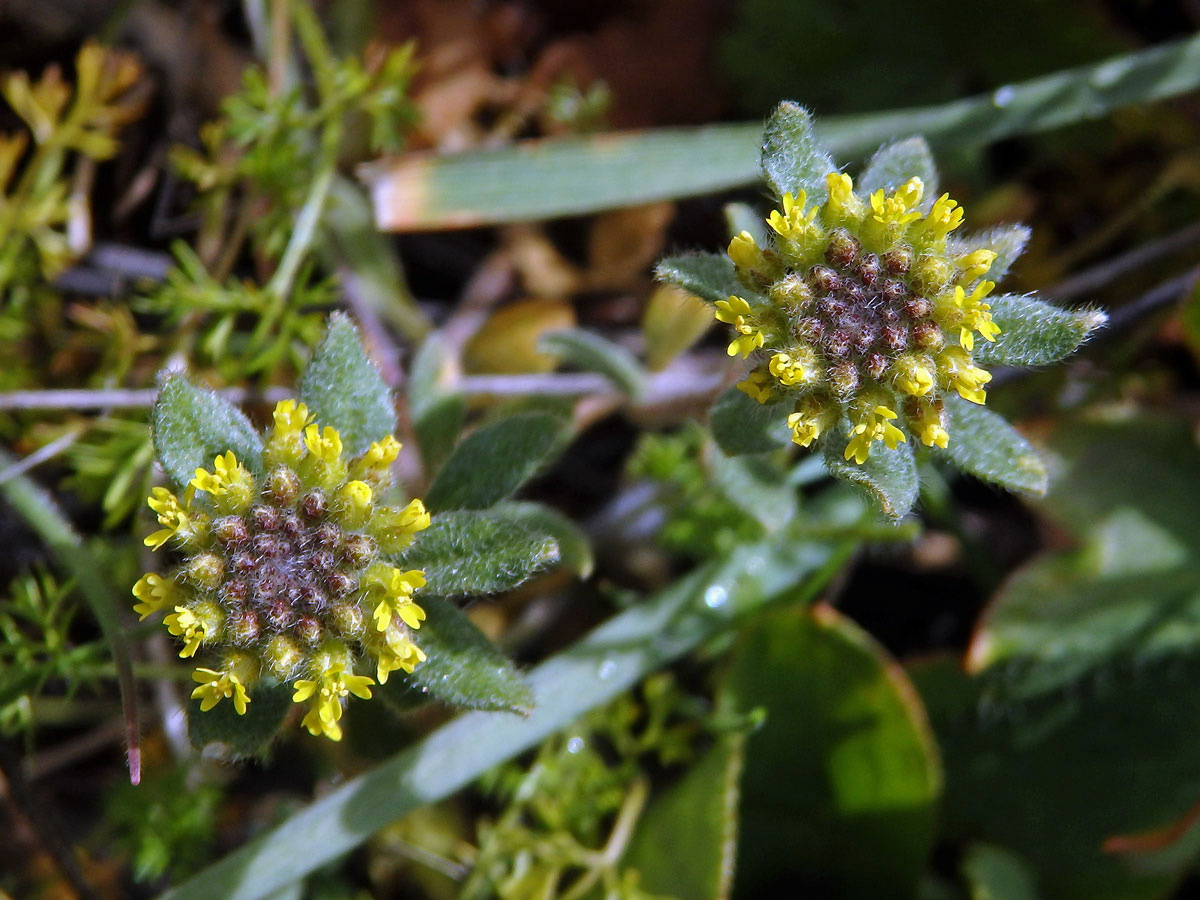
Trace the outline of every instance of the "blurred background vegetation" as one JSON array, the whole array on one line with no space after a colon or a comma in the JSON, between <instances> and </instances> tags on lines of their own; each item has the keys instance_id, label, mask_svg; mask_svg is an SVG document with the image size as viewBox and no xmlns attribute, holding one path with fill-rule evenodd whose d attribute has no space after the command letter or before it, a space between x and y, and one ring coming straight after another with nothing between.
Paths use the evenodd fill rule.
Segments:
<instances>
[{"instance_id":1,"label":"blurred background vegetation","mask_svg":"<svg viewBox=\"0 0 1200 900\"><path fill-rule=\"evenodd\" d=\"M1200 896L1200 731L1193 678L1200 673L1200 456L1197 451L1200 239L1200 11L1188 0L1018 0L988 8L946 3L641 0L607 3L468 0L9 1L0 7L0 790L0 893L16 898L214 897L423 898L877 897L1129 900ZM347 740L326 747L293 728L262 757L232 762L226 749L188 739L185 668L160 629L134 623L127 590L147 565L145 495L161 481L147 425L159 371L183 369L244 405L260 426L295 383L334 310L352 315L401 413L399 475L419 497L469 429L522 412L549 411L569 422L570 440L546 449L512 487L554 510L562 563L518 588L471 603L465 612L525 670L539 705L528 721L510 713L456 713L415 691L347 712ZM1045 454L1052 482L1045 498L1014 498L925 461L919 513L893 527L803 453L726 458L706 426L712 398L742 375L706 307L651 277L663 252L724 247L730 202L767 212L756 178L760 121L781 98L811 107L843 163L921 126L972 229L1024 220L1034 235L1005 288L1108 309L1112 323L1076 357L1043 371L997 371L991 399ZM129 784L126 737L140 731L141 784ZM1038 85L1028 81L1112 58L1124 61Z\"/></svg>"}]
</instances>

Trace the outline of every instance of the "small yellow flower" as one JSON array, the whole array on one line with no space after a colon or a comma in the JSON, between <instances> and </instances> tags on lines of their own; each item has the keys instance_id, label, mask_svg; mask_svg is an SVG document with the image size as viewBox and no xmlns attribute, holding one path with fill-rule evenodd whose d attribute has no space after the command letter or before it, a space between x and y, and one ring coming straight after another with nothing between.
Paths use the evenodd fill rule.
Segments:
<instances>
[{"instance_id":1,"label":"small yellow flower","mask_svg":"<svg viewBox=\"0 0 1200 900\"><path fill-rule=\"evenodd\" d=\"M743 358L764 344L764 336L758 326L749 303L743 298L732 294L727 301L717 301L715 316L718 320L732 325L739 336L728 345L728 355L732 356L740 354Z\"/></svg>"},{"instance_id":2,"label":"small yellow flower","mask_svg":"<svg viewBox=\"0 0 1200 900\"><path fill-rule=\"evenodd\" d=\"M986 393L981 387L993 378L989 372L972 364L970 355L961 348L949 347L942 354L942 367L950 384L963 399L982 405L986 402Z\"/></svg>"},{"instance_id":3,"label":"small yellow flower","mask_svg":"<svg viewBox=\"0 0 1200 900\"><path fill-rule=\"evenodd\" d=\"M350 694L367 700L372 696L368 686L375 683L370 677L344 673L344 665L335 665L321 672L317 680L301 679L296 681L293 702L300 703L311 700L311 708L301 723L315 736L323 735L335 741L341 741L342 731L338 724L343 712L343 699Z\"/></svg>"},{"instance_id":4,"label":"small yellow flower","mask_svg":"<svg viewBox=\"0 0 1200 900\"><path fill-rule=\"evenodd\" d=\"M192 657L209 635L209 625L191 609L181 606L176 606L173 613L167 616L164 621L170 633L182 638L185 646L178 655L182 658Z\"/></svg>"},{"instance_id":5,"label":"small yellow flower","mask_svg":"<svg viewBox=\"0 0 1200 900\"><path fill-rule=\"evenodd\" d=\"M398 616L409 628L418 629L426 616L424 610L412 600L412 593L426 584L422 570L401 571L394 567L383 564L376 564L369 569L364 581L368 588L382 593L383 597L374 610L377 631L384 632L390 623L393 615Z\"/></svg>"},{"instance_id":6,"label":"small yellow flower","mask_svg":"<svg viewBox=\"0 0 1200 900\"><path fill-rule=\"evenodd\" d=\"M816 380L820 373L818 361L814 353L808 348L797 348L793 353L781 352L775 354L771 359L768 366L769 371L782 385L793 386L807 384Z\"/></svg>"},{"instance_id":7,"label":"small yellow flower","mask_svg":"<svg viewBox=\"0 0 1200 900\"><path fill-rule=\"evenodd\" d=\"M872 219L881 224L903 226L923 217L918 208L925 188L921 179L913 177L891 196L886 196L883 189L879 189L870 196L870 203L873 214Z\"/></svg>"},{"instance_id":8,"label":"small yellow flower","mask_svg":"<svg viewBox=\"0 0 1200 900\"><path fill-rule=\"evenodd\" d=\"M799 240L807 234L819 211L819 207L815 206L806 212L804 207L808 196L801 190L797 196L786 192L782 198L783 211L773 210L767 221L771 228L784 238Z\"/></svg>"},{"instance_id":9,"label":"small yellow flower","mask_svg":"<svg viewBox=\"0 0 1200 900\"><path fill-rule=\"evenodd\" d=\"M860 221L866 212L862 201L853 190L853 182L850 176L843 173L829 173L826 177L828 189L828 199L823 210L823 217L828 226Z\"/></svg>"},{"instance_id":10,"label":"small yellow flower","mask_svg":"<svg viewBox=\"0 0 1200 900\"><path fill-rule=\"evenodd\" d=\"M987 249L979 249L955 259L956 263L962 270L959 280L960 284L967 285L988 272L997 255L994 251Z\"/></svg>"},{"instance_id":11,"label":"small yellow flower","mask_svg":"<svg viewBox=\"0 0 1200 900\"><path fill-rule=\"evenodd\" d=\"M306 405L293 399L287 399L278 402L272 414L274 425L268 437L264 453L264 461L268 467L280 464L295 466L304 456L303 430L310 420L310 413Z\"/></svg>"},{"instance_id":12,"label":"small yellow flower","mask_svg":"<svg viewBox=\"0 0 1200 900\"><path fill-rule=\"evenodd\" d=\"M367 523L367 529L378 542L381 550L387 553L397 552L410 544L415 534L429 526L431 519L429 514L420 499L415 499L403 508L389 507L377 509Z\"/></svg>"},{"instance_id":13,"label":"small yellow flower","mask_svg":"<svg viewBox=\"0 0 1200 900\"><path fill-rule=\"evenodd\" d=\"M859 464L864 463L869 456L871 444L876 441L883 441L888 448L893 450L902 442L906 441L905 434L889 422L897 418L897 413L884 405L876 405L874 409L863 414L851 428L851 439L848 443L843 456L848 460L852 458Z\"/></svg>"},{"instance_id":14,"label":"small yellow flower","mask_svg":"<svg viewBox=\"0 0 1200 900\"><path fill-rule=\"evenodd\" d=\"M134 611L139 614L139 619L144 620L151 615L162 610L173 607L178 593L175 583L154 573L148 573L143 575L133 587L132 593L140 602L134 606Z\"/></svg>"},{"instance_id":15,"label":"small yellow flower","mask_svg":"<svg viewBox=\"0 0 1200 900\"><path fill-rule=\"evenodd\" d=\"M390 672L400 670L410 675L419 664L426 660L426 654L406 635L392 627L386 634L384 644L376 651L377 669L377 679L380 684L386 684Z\"/></svg>"},{"instance_id":16,"label":"small yellow flower","mask_svg":"<svg viewBox=\"0 0 1200 900\"><path fill-rule=\"evenodd\" d=\"M964 216L963 208L950 198L948 193L944 193L934 204L928 216L924 222L924 231L928 238L939 242L962 224Z\"/></svg>"},{"instance_id":17,"label":"small yellow flower","mask_svg":"<svg viewBox=\"0 0 1200 900\"><path fill-rule=\"evenodd\" d=\"M944 426L941 412L928 403L922 402L919 407L917 415L912 418L913 426L923 444L927 446L935 446L944 449L949 445L949 435Z\"/></svg>"},{"instance_id":18,"label":"small yellow flower","mask_svg":"<svg viewBox=\"0 0 1200 900\"><path fill-rule=\"evenodd\" d=\"M735 265L747 270L752 270L762 263L762 253L753 236L747 231L743 230L731 240L728 249L728 254Z\"/></svg>"},{"instance_id":19,"label":"small yellow flower","mask_svg":"<svg viewBox=\"0 0 1200 900\"><path fill-rule=\"evenodd\" d=\"M300 434L308 423L311 416L306 405L293 399L286 399L278 402L272 413L276 435L283 437Z\"/></svg>"},{"instance_id":20,"label":"small yellow flower","mask_svg":"<svg viewBox=\"0 0 1200 900\"><path fill-rule=\"evenodd\" d=\"M397 458L403 445L390 435L381 440L373 442L365 453L350 466L350 476L377 486L385 486L390 483L390 468Z\"/></svg>"},{"instance_id":21,"label":"small yellow flower","mask_svg":"<svg viewBox=\"0 0 1200 900\"><path fill-rule=\"evenodd\" d=\"M737 389L746 394L760 404L766 403L774 394L771 387L772 381L768 373L757 369L748 374L746 379L736 384Z\"/></svg>"},{"instance_id":22,"label":"small yellow flower","mask_svg":"<svg viewBox=\"0 0 1200 900\"><path fill-rule=\"evenodd\" d=\"M337 500L335 513L340 524L350 527L356 527L362 524L371 511L372 506L373 492L370 486L362 481L347 481L338 491L336 496Z\"/></svg>"},{"instance_id":23,"label":"small yellow flower","mask_svg":"<svg viewBox=\"0 0 1200 900\"><path fill-rule=\"evenodd\" d=\"M206 668L197 668L193 674L193 679L201 684L192 691L191 698L201 700L201 711L207 712L213 708L223 699L232 698L236 712L240 715L244 715L250 698L245 687L237 675Z\"/></svg>"},{"instance_id":24,"label":"small yellow flower","mask_svg":"<svg viewBox=\"0 0 1200 900\"><path fill-rule=\"evenodd\" d=\"M213 499L214 505L219 512L238 514L244 513L256 498L256 487L252 476L238 461L231 450L214 458L214 471L211 473L202 468L196 468L190 487L209 494Z\"/></svg>"},{"instance_id":25,"label":"small yellow flower","mask_svg":"<svg viewBox=\"0 0 1200 900\"><path fill-rule=\"evenodd\" d=\"M993 281L980 281L968 296L962 286L954 286L954 304L961 311L962 319L959 327L960 333L959 342L962 347L970 352L974 346L974 338L973 331L978 331L988 342L993 342L1001 330L993 321L990 312L990 306L982 301L995 286Z\"/></svg>"},{"instance_id":26,"label":"small yellow flower","mask_svg":"<svg viewBox=\"0 0 1200 900\"><path fill-rule=\"evenodd\" d=\"M182 541L194 540L198 535L198 523L193 520L187 505L181 503L175 495L164 487L153 487L147 502L151 509L157 514L158 522L165 527L144 538L144 545L156 551L173 537L178 536Z\"/></svg>"},{"instance_id":27,"label":"small yellow flower","mask_svg":"<svg viewBox=\"0 0 1200 900\"><path fill-rule=\"evenodd\" d=\"M896 387L902 392L911 396L922 396L930 392L934 385L934 378L929 362L923 359L906 356L896 360L893 365Z\"/></svg>"},{"instance_id":28,"label":"small yellow flower","mask_svg":"<svg viewBox=\"0 0 1200 900\"><path fill-rule=\"evenodd\" d=\"M305 443L310 453L315 457L329 464L335 463L340 460L343 446L339 432L331 426L326 426L323 430L316 424L308 425L304 432Z\"/></svg>"}]
</instances>

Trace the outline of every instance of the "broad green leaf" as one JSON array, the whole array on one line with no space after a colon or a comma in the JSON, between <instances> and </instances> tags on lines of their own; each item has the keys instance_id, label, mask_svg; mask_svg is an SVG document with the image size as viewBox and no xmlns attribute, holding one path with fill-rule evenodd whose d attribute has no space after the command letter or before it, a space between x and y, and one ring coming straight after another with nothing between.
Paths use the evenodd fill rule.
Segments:
<instances>
[{"instance_id":1,"label":"broad green leaf","mask_svg":"<svg viewBox=\"0 0 1200 900\"><path fill-rule=\"evenodd\" d=\"M783 527L794 517L797 507L796 490L787 483L787 473L774 461L760 455L727 456L714 446L707 457L714 487L741 510L754 518L769 532Z\"/></svg>"},{"instance_id":2,"label":"broad green leaf","mask_svg":"<svg viewBox=\"0 0 1200 900\"><path fill-rule=\"evenodd\" d=\"M660 260L655 269L655 277L659 280L675 285L702 299L711 303L728 300L731 295L741 296L751 302L765 302L762 297L747 289L737 275L733 264L726 254L708 253L695 253L686 255L667 257Z\"/></svg>"},{"instance_id":3,"label":"broad green leaf","mask_svg":"<svg viewBox=\"0 0 1200 900\"><path fill-rule=\"evenodd\" d=\"M872 157L856 182L856 190L861 194L866 195L881 189L890 195L914 176L920 178L924 185L924 195L926 203L931 203L938 195L938 178L936 166L929 146L924 138L917 136L883 146Z\"/></svg>"},{"instance_id":4,"label":"broad green leaf","mask_svg":"<svg viewBox=\"0 0 1200 900\"><path fill-rule=\"evenodd\" d=\"M440 334L432 333L422 342L413 359L406 391L412 425L426 470L431 474L437 471L450 454L465 421L466 413L466 402L463 396L446 388L444 383L453 364Z\"/></svg>"},{"instance_id":5,"label":"broad green leaf","mask_svg":"<svg viewBox=\"0 0 1200 900\"><path fill-rule=\"evenodd\" d=\"M963 856L961 867L964 879L967 883L971 900L1040 900L1035 876L1026 862L1017 855L1003 848L987 844L976 843L968 847Z\"/></svg>"},{"instance_id":6,"label":"broad green leaf","mask_svg":"<svg viewBox=\"0 0 1200 900\"><path fill-rule=\"evenodd\" d=\"M491 512L519 523L535 534L545 534L553 538L559 548L560 556L559 562L573 571L581 578L587 579L593 570L594 562L590 539L586 533L570 519L553 509L538 503L511 501L504 501L492 507Z\"/></svg>"},{"instance_id":7,"label":"broad green leaf","mask_svg":"<svg viewBox=\"0 0 1200 900\"><path fill-rule=\"evenodd\" d=\"M767 186L777 198L788 192L798 197L801 192L806 193L808 205L821 204L827 195L826 175L839 170L826 148L820 142L814 130L812 115L804 108L793 102L783 102L773 111L764 128L761 165Z\"/></svg>"},{"instance_id":8,"label":"broad green leaf","mask_svg":"<svg viewBox=\"0 0 1200 900\"><path fill-rule=\"evenodd\" d=\"M512 146L451 154L413 153L394 161L366 166L359 172L369 185L380 230L412 231L542 219L717 192L758 183L763 130L761 121L694 128L670 128L631 133L516 142ZM1200 38L1188 38L1002 87L1004 102L993 91L939 105L891 110L882 113L821 118L816 133L840 158L862 158L886 142L920 133L937 148L977 147L1017 134L1034 133L1098 117L1123 105L1147 103L1200 88Z\"/></svg>"},{"instance_id":9,"label":"broad green leaf","mask_svg":"<svg viewBox=\"0 0 1200 900\"><path fill-rule=\"evenodd\" d=\"M258 900L339 858L406 813L449 796L500 763L519 755L629 688L632 684L739 622L770 601L798 589L819 590L839 569L831 563L849 552L850 545L784 539L740 546L599 626L584 639L538 666L527 679L534 696L533 713L527 718L475 711L458 717L367 772L337 786L279 826L263 834L161 896L159 900Z\"/></svg>"},{"instance_id":10,"label":"broad green leaf","mask_svg":"<svg viewBox=\"0 0 1200 900\"><path fill-rule=\"evenodd\" d=\"M926 704L947 768L943 808L943 836L948 842L981 841L1011 850L1029 863L1042 896L1059 900L1166 900L1195 857L1178 860L1171 870L1139 871L1129 860L1104 850L1109 837L1153 830L1178 820L1200 795L1200 759L1194 751L1196 734L1200 732L1200 708L1193 701L1200 666L1194 653L1143 665L1113 665L1101 677L1078 680L1067 690L1029 701L1005 699L1006 672L997 671L973 678L963 673L958 659L928 660L910 672Z\"/></svg>"},{"instance_id":11,"label":"broad green leaf","mask_svg":"<svg viewBox=\"0 0 1200 900\"><path fill-rule=\"evenodd\" d=\"M418 596L418 600L427 613L427 618L415 635L416 641L427 657L405 680L447 704L470 709L501 711L528 714L533 702L531 692L511 661L453 604L436 596Z\"/></svg>"},{"instance_id":12,"label":"broad green leaf","mask_svg":"<svg viewBox=\"0 0 1200 900\"><path fill-rule=\"evenodd\" d=\"M163 383L152 413L152 429L157 456L165 471L178 488L183 488L193 477L197 468L211 469L215 457L230 450L251 473L261 474L262 443L259 434L241 410L212 391L192 385L183 375L171 374Z\"/></svg>"},{"instance_id":13,"label":"broad green leaf","mask_svg":"<svg viewBox=\"0 0 1200 900\"><path fill-rule=\"evenodd\" d=\"M847 898L911 897L933 845L941 776L937 750L919 702L899 666L865 632L827 606L812 610L791 608L763 620L742 638L722 687L721 703L729 711L747 713L760 707L766 712L766 723L749 737L742 788L737 887L741 897L770 896L777 885L821 885L820 895Z\"/></svg>"},{"instance_id":14,"label":"broad green leaf","mask_svg":"<svg viewBox=\"0 0 1200 900\"><path fill-rule=\"evenodd\" d=\"M430 526L418 534L413 545L397 556L397 564L407 568L418 568L424 571L427 584L425 590L428 594L446 597L458 597L501 592L515 587L539 571L557 563L561 557L558 545L551 536L530 531L523 524L519 516L507 516L501 513L460 510L435 514Z\"/></svg>"},{"instance_id":15,"label":"broad green leaf","mask_svg":"<svg viewBox=\"0 0 1200 900\"><path fill-rule=\"evenodd\" d=\"M977 341L974 354L975 361L984 364L994 363L1025 366L1042 365L1058 361L1077 349L1092 333L1107 322L1107 314L1096 309L1064 310L1031 296L1003 294L988 297L992 318L1001 330L994 342Z\"/></svg>"},{"instance_id":16,"label":"broad green leaf","mask_svg":"<svg viewBox=\"0 0 1200 900\"><path fill-rule=\"evenodd\" d=\"M1021 256L1032 234L1032 230L1027 226L1019 224L1011 224L992 228L968 234L957 238L952 236L947 242L948 256L964 255L979 249L989 249L997 254L985 277L994 282L999 282L1009 271L1014 262Z\"/></svg>"},{"instance_id":17,"label":"broad green leaf","mask_svg":"<svg viewBox=\"0 0 1200 900\"><path fill-rule=\"evenodd\" d=\"M786 422L792 408L786 403L761 404L735 387L730 387L717 399L710 413L710 424L716 442L727 455L734 456L767 452L788 446L791 442L791 434Z\"/></svg>"},{"instance_id":18,"label":"broad green leaf","mask_svg":"<svg viewBox=\"0 0 1200 900\"><path fill-rule=\"evenodd\" d=\"M620 390L632 398L640 398L644 385L645 374L636 357L627 349L594 333L579 328L543 334L537 343L539 352L555 355L579 370L595 372L605 376Z\"/></svg>"},{"instance_id":19,"label":"broad green leaf","mask_svg":"<svg viewBox=\"0 0 1200 900\"><path fill-rule=\"evenodd\" d=\"M862 465L844 458L845 441L832 439L825 442L825 461L830 474L837 478L847 481L863 489L885 516L894 521L901 519L910 512L918 496L919 482L912 450L908 443L901 443L892 451L879 442L872 445L868 459Z\"/></svg>"},{"instance_id":20,"label":"broad green leaf","mask_svg":"<svg viewBox=\"0 0 1200 900\"><path fill-rule=\"evenodd\" d=\"M212 743L222 744L234 758L260 756L265 753L281 728L292 705L293 688L285 684L268 684L264 682L254 686L249 690L250 699L244 715L238 715L231 700L224 700L206 712L200 711L200 700L188 700L188 735L194 746L201 749Z\"/></svg>"},{"instance_id":21,"label":"broad green leaf","mask_svg":"<svg viewBox=\"0 0 1200 900\"><path fill-rule=\"evenodd\" d=\"M1038 495L1045 494L1048 482L1047 470L1036 450L1001 416L981 406L957 397L948 397L945 402L950 438L946 452L951 461L964 472L1011 490Z\"/></svg>"},{"instance_id":22,"label":"broad green leaf","mask_svg":"<svg viewBox=\"0 0 1200 900\"><path fill-rule=\"evenodd\" d=\"M653 799L639 824L622 864L640 872L639 887L643 890L684 900L715 900L728 896L732 884L737 846L737 813L740 777L744 759L744 737L740 735L723 736L688 772L681 781Z\"/></svg>"},{"instance_id":23,"label":"broad green leaf","mask_svg":"<svg viewBox=\"0 0 1200 900\"><path fill-rule=\"evenodd\" d=\"M375 366L366 355L357 330L346 314L335 313L330 319L326 335L318 346L301 379L300 397L321 426L332 426L339 431L348 456L356 456L366 451L372 442L394 433L397 424L392 396Z\"/></svg>"},{"instance_id":24,"label":"broad green leaf","mask_svg":"<svg viewBox=\"0 0 1200 900\"><path fill-rule=\"evenodd\" d=\"M552 459L565 443L565 423L561 418L547 413L533 412L513 415L481 426L458 444L435 477L425 500L431 511L486 508L514 493Z\"/></svg>"}]
</instances>

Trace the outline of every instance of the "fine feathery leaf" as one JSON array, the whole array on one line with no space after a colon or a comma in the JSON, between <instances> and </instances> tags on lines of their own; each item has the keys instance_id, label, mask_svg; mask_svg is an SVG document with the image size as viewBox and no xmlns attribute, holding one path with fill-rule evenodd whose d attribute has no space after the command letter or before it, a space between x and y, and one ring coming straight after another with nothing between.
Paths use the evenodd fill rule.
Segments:
<instances>
[{"instance_id":1,"label":"fine feathery leaf","mask_svg":"<svg viewBox=\"0 0 1200 900\"><path fill-rule=\"evenodd\" d=\"M947 397L946 402L950 439L946 453L956 466L969 474L1011 490L1041 496L1047 487L1047 472L1044 464L1035 450L1003 417L981 406L957 397Z\"/></svg>"},{"instance_id":2,"label":"fine feathery leaf","mask_svg":"<svg viewBox=\"0 0 1200 900\"><path fill-rule=\"evenodd\" d=\"M336 427L349 454L358 455L368 449L371 443L394 433L397 422L391 394L379 373L364 351L357 329L346 315L338 313L331 316L327 333L314 354L301 380L300 397L314 415L319 425Z\"/></svg>"},{"instance_id":3,"label":"fine feathery leaf","mask_svg":"<svg viewBox=\"0 0 1200 900\"><path fill-rule=\"evenodd\" d=\"M426 593L444 597L470 596L503 592L520 584L539 571L557 563L561 554L554 537L530 530L521 516L509 516L502 513L460 510L436 515L428 528L419 533L413 545L397 556L396 561L401 567L423 569L426 580Z\"/></svg>"},{"instance_id":4,"label":"fine feathery leaf","mask_svg":"<svg viewBox=\"0 0 1200 900\"><path fill-rule=\"evenodd\" d=\"M1058 361L1075 350L1097 329L1107 322L1107 314L1096 309L1064 310L1044 301L1026 295L1005 294L987 297L993 319L1001 331L994 342L976 342L975 360L983 365L993 363L1024 366L1042 365Z\"/></svg>"},{"instance_id":5,"label":"fine feathery leaf","mask_svg":"<svg viewBox=\"0 0 1200 900\"><path fill-rule=\"evenodd\" d=\"M202 749L213 743L223 745L233 757L238 758L263 755L282 726L292 705L293 688L283 684L268 685L261 682L250 690L250 699L244 715L238 715L232 701L221 702L208 711L200 712L200 700L190 700L188 706L189 736L195 748Z\"/></svg>"},{"instance_id":6,"label":"fine feathery leaf","mask_svg":"<svg viewBox=\"0 0 1200 900\"><path fill-rule=\"evenodd\" d=\"M873 156L855 183L860 193L869 194L881 189L891 194L913 177L919 177L924 184L926 203L931 203L938 194L938 176L936 166L929 146L923 137L913 137L881 147Z\"/></svg>"},{"instance_id":7,"label":"fine feathery leaf","mask_svg":"<svg viewBox=\"0 0 1200 900\"><path fill-rule=\"evenodd\" d=\"M1013 264L1023 252L1032 234L1031 228L1021 224L1010 224L995 227L957 237L951 236L947 242L947 251L950 256L964 255L980 249L987 249L996 253L996 257L992 262L986 276L991 281L998 282L1005 277Z\"/></svg>"},{"instance_id":8,"label":"fine feathery leaf","mask_svg":"<svg viewBox=\"0 0 1200 900\"><path fill-rule=\"evenodd\" d=\"M707 253L694 253L663 258L656 266L655 275L657 279L677 286L702 299L711 303L728 300L731 295L740 295L752 303L762 298L754 296L737 276L733 263L725 254Z\"/></svg>"},{"instance_id":9,"label":"fine feathery leaf","mask_svg":"<svg viewBox=\"0 0 1200 900\"><path fill-rule=\"evenodd\" d=\"M600 336L581 329L568 329L544 334L539 339L537 345L538 352L556 356L580 370L594 372L605 376L620 390L632 398L640 397L643 389L645 374L636 357L627 349Z\"/></svg>"},{"instance_id":10,"label":"fine feathery leaf","mask_svg":"<svg viewBox=\"0 0 1200 900\"><path fill-rule=\"evenodd\" d=\"M431 510L484 509L513 494L558 452L565 442L564 419L542 411L516 414L481 426L457 445L432 483L425 500Z\"/></svg>"},{"instance_id":11,"label":"fine feathery leaf","mask_svg":"<svg viewBox=\"0 0 1200 900\"><path fill-rule=\"evenodd\" d=\"M845 441L830 440L825 443L825 460L830 474L837 478L853 483L865 491L887 518L897 521L910 512L918 496L919 483L912 449L908 443L900 443L893 451L880 444L872 445L869 456L863 464L844 459Z\"/></svg>"},{"instance_id":12,"label":"fine feathery leaf","mask_svg":"<svg viewBox=\"0 0 1200 900\"><path fill-rule=\"evenodd\" d=\"M163 383L151 415L154 442L158 459L176 487L181 488L193 478L197 468L211 468L216 456L232 451L240 462L254 474L261 474L262 442L256 430L240 409L214 392L192 385L183 375L171 374Z\"/></svg>"},{"instance_id":13,"label":"fine feathery leaf","mask_svg":"<svg viewBox=\"0 0 1200 900\"><path fill-rule=\"evenodd\" d=\"M471 621L465 614L451 603L438 597L419 597L428 617L414 637L428 657L407 678L408 682L432 696L452 706L481 710L502 711L527 714L533 706L532 694L513 664Z\"/></svg>"},{"instance_id":14,"label":"fine feathery leaf","mask_svg":"<svg viewBox=\"0 0 1200 900\"><path fill-rule=\"evenodd\" d=\"M767 121L763 134L762 157L763 174L769 188L779 197L786 193L797 195L802 191L806 193L809 204L822 203L827 195L826 175L838 169L829 154L815 136L811 114L795 102L784 102L778 106Z\"/></svg>"}]
</instances>

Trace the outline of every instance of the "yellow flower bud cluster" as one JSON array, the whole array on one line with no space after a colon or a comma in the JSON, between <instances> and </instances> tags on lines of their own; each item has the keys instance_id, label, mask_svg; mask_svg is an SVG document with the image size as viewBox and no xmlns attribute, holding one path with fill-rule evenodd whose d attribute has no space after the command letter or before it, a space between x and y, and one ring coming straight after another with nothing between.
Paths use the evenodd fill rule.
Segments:
<instances>
[{"instance_id":1,"label":"yellow flower bud cluster","mask_svg":"<svg viewBox=\"0 0 1200 900\"><path fill-rule=\"evenodd\" d=\"M182 499L163 487L154 488L148 501L161 527L144 540L151 549L169 547L182 557L172 574L147 573L134 585L135 609L142 619L163 611L167 630L182 641L181 658L211 653L219 662L195 670L193 695L204 712L229 699L238 714L246 714L254 686L263 682L291 684L294 701L310 707L302 722L312 734L340 740L343 703L348 695L370 698L370 685L399 670L409 673L426 658L414 639L426 615L413 596L426 583L422 570L403 571L384 560L405 547L431 520L420 499L399 507L380 504L401 445L388 435L354 459L347 459L338 429L313 423L305 405L289 399L276 406L258 477L231 451L215 457L211 469L197 468ZM354 673L366 661L374 676Z\"/></svg>"},{"instance_id":2,"label":"yellow flower bud cluster","mask_svg":"<svg viewBox=\"0 0 1200 900\"><path fill-rule=\"evenodd\" d=\"M863 464L877 441L892 449L912 435L926 445L945 448L950 440L943 399L948 391L982 405L990 374L973 362L977 337L992 343L1001 332L985 300L996 285L984 278L998 254L989 249L956 250L947 237L963 224L963 209L945 194L928 203L921 178L912 178L890 193L881 189L865 197L856 193L850 175L829 173L827 198L811 205L805 193L787 194L767 219L769 239L764 247L746 230L732 239L727 251L747 296L734 294L716 304L715 318L733 327L729 356L753 357L757 363L739 388L760 403L786 401L793 440L804 447L833 433L845 435L844 458Z\"/></svg>"}]
</instances>

